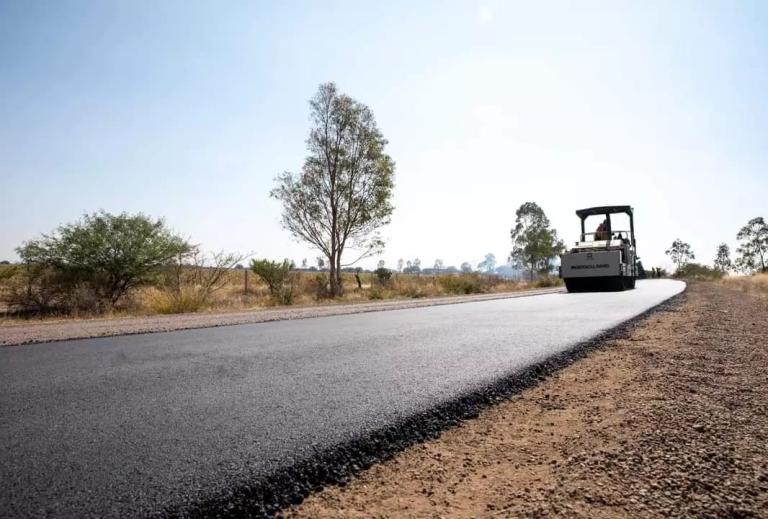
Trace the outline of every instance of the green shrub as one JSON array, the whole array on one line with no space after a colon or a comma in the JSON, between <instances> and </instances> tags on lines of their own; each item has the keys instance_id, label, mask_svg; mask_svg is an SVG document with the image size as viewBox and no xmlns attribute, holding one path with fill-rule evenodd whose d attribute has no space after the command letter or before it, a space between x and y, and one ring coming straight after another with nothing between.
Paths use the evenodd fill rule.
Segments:
<instances>
[{"instance_id":1,"label":"green shrub","mask_svg":"<svg viewBox=\"0 0 768 519\"><path fill-rule=\"evenodd\" d=\"M375 276L376 276L376 280L380 285L384 285L388 284L392 276L392 272L388 269L382 267L378 267L374 272Z\"/></svg>"},{"instance_id":2,"label":"green shrub","mask_svg":"<svg viewBox=\"0 0 768 519\"><path fill-rule=\"evenodd\" d=\"M282 297L283 287L289 276L290 271L293 267L292 263L287 259L280 262L272 261L265 259L258 260L252 259L250 266L251 270L267 285L270 295L278 297Z\"/></svg>"},{"instance_id":3,"label":"green shrub","mask_svg":"<svg viewBox=\"0 0 768 519\"><path fill-rule=\"evenodd\" d=\"M79 221L61 226L52 233L25 243L16 249L24 264L55 274L48 282L56 281L56 289L63 295L57 299L66 303L73 291L81 292L92 290L91 300L98 300L101 304L114 306L128 292L151 279L158 268L191 251L193 247L179 236L169 230L162 219L153 220L142 214L130 215L126 213L115 215L103 211L85 215Z\"/></svg>"},{"instance_id":4,"label":"green shrub","mask_svg":"<svg viewBox=\"0 0 768 519\"><path fill-rule=\"evenodd\" d=\"M295 297L295 293L294 288L292 283L288 283L282 287L278 293L274 297L279 303L283 305L293 305Z\"/></svg>"}]
</instances>

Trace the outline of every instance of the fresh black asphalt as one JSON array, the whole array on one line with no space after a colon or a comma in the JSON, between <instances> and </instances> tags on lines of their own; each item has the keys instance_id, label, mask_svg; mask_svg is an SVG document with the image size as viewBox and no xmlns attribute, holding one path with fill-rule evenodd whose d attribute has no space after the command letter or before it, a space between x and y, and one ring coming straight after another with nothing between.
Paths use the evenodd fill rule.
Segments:
<instances>
[{"instance_id":1,"label":"fresh black asphalt","mask_svg":"<svg viewBox=\"0 0 768 519\"><path fill-rule=\"evenodd\" d=\"M683 290L684 283L665 280L640 282L636 290L616 293L558 294L362 314L0 348L0 517L90 517L151 515L171 512L180 516L206 502L222 503L221 496L252 481L287 469L317 455L472 392L585 341L644 312Z\"/></svg>"}]
</instances>

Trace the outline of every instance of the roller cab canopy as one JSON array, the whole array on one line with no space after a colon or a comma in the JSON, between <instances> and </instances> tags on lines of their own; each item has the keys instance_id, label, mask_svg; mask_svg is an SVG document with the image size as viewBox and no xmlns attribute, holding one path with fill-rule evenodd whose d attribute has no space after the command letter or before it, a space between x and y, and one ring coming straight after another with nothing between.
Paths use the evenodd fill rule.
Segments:
<instances>
[{"instance_id":1,"label":"roller cab canopy","mask_svg":"<svg viewBox=\"0 0 768 519\"><path fill-rule=\"evenodd\" d=\"M610 206L601 206L577 210L576 215L580 218L581 224L581 240L585 241L585 221L589 216L600 215L606 216L608 223L608 230L612 229L610 215L613 214L623 213L628 215L630 220L630 240L634 248L636 245L634 231L633 210L631 206L627 205L612 205Z\"/></svg>"},{"instance_id":2,"label":"roller cab canopy","mask_svg":"<svg viewBox=\"0 0 768 519\"><path fill-rule=\"evenodd\" d=\"M589 216L596 215L603 215L620 213L624 213L632 217L633 215L633 211L631 206L624 205L622 206L604 206L581 209L576 211L577 216L583 220Z\"/></svg>"}]
</instances>

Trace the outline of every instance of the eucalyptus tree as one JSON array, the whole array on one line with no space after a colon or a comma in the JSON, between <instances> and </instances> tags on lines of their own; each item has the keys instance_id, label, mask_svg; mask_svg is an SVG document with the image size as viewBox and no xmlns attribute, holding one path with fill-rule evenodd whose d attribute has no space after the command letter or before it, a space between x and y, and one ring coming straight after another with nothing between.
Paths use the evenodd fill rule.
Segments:
<instances>
[{"instance_id":1,"label":"eucalyptus tree","mask_svg":"<svg viewBox=\"0 0 768 519\"><path fill-rule=\"evenodd\" d=\"M334 83L320 84L316 94L310 101L311 128L307 142L308 153L300 173L285 172L276 179L277 184L270 194L283 204L282 225L297 239L308 243L320 251L328 261L330 296L338 295L342 292L341 269L367 257L380 253L384 244L378 232L381 227L389 223L393 208L391 201L394 184L394 160L384 152L387 141L378 127L371 108L340 92ZM343 263L343 255L349 250L354 251L355 259Z\"/></svg>"},{"instance_id":2,"label":"eucalyptus tree","mask_svg":"<svg viewBox=\"0 0 768 519\"><path fill-rule=\"evenodd\" d=\"M673 241L673 242L670 248L664 252L665 254L670 257L671 261L675 264L677 270L679 271L692 260L695 259L695 255L690 245L678 238Z\"/></svg>"},{"instance_id":3,"label":"eucalyptus tree","mask_svg":"<svg viewBox=\"0 0 768 519\"><path fill-rule=\"evenodd\" d=\"M748 221L746 225L741 228L737 235L737 239L741 241L737 251L740 255L739 262L746 270L752 270L759 269L766 272L766 257L768 257L768 226L763 217L757 217Z\"/></svg>"},{"instance_id":4,"label":"eucalyptus tree","mask_svg":"<svg viewBox=\"0 0 768 519\"><path fill-rule=\"evenodd\" d=\"M526 202L517 209L515 224L510 233L513 245L510 260L528 270L531 280L536 272L547 273L551 268L551 261L564 251L564 242L558 238L556 230L550 226L550 221L541 207L534 202Z\"/></svg>"},{"instance_id":5,"label":"eucalyptus tree","mask_svg":"<svg viewBox=\"0 0 768 519\"><path fill-rule=\"evenodd\" d=\"M730 250L729 246L725 243L721 243L718 247L716 252L716 256L713 263L715 268L721 272L725 273L731 269L733 265L730 256Z\"/></svg>"}]
</instances>

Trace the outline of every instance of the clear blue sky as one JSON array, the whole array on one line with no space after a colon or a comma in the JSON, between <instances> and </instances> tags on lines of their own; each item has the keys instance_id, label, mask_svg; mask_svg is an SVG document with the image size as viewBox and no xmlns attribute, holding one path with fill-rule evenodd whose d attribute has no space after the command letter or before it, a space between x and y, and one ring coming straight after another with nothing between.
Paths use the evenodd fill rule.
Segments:
<instances>
[{"instance_id":1,"label":"clear blue sky","mask_svg":"<svg viewBox=\"0 0 768 519\"><path fill-rule=\"evenodd\" d=\"M477 263L487 251L506 258L515 209L526 200L539 202L564 238L575 241L578 222L572 211L583 206L628 203L636 207L639 251L647 266L665 263L664 250L677 236L691 243L699 259L710 262L720 241L735 245L735 233L749 218L768 213L768 2L368 2L0 1L0 259L15 259L14 248L22 241L93 210L141 212L164 217L171 226L205 248L250 251L269 257L313 258L316 254L291 239L278 225L280 207L267 196L277 173L301 168L308 125L308 100L319 83L330 80L374 110L397 166L394 219L384 233L390 240L383 258L392 267L399 258L420 258L425 267L442 257L446 264Z\"/></svg>"}]
</instances>

